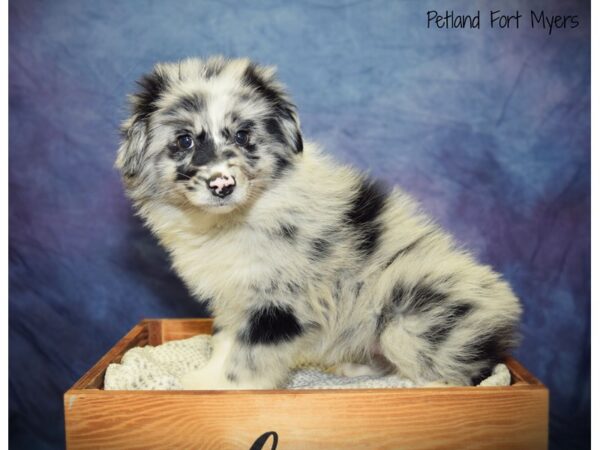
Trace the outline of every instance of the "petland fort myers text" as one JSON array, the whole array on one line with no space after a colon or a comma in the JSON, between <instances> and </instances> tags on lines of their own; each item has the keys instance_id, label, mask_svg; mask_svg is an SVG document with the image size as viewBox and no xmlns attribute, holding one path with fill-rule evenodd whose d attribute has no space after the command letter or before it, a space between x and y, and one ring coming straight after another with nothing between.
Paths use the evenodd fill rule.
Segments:
<instances>
[{"instance_id":1,"label":"petland fort myers text","mask_svg":"<svg viewBox=\"0 0 600 450\"><path fill-rule=\"evenodd\" d=\"M574 29L580 26L580 21L578 15L563 15L549 14L543 10L537 11L531 10L527 13L521 13L519 10L515 11L507 12L500 10L491 10L487 13L482 14L480 10L470 14L461 14L451 10L442 11L431 10L427 12L427 28L434 29L479 29L486 26L492 29L504 30L517 29L524 27L528 27L544 31L550 35L558 30L563 30Z\"/></svg>"}]
</instances>

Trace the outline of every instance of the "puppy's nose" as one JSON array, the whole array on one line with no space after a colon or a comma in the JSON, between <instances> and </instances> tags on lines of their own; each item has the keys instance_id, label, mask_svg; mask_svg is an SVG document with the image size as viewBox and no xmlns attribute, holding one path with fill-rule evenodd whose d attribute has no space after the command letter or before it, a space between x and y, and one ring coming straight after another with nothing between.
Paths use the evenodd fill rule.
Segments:
<instances>
[{"instance_id":1,"label":"puppy's nose","mask_svg":"<svg viewBox=\"0 0 600 450\"><path fill-rule=\"evenodd\" d=\"M212 194L218 197L223 198L231 194L236 186L236 182L233 176L228 174L224 174L219 172L210 177L207 181L208 187Z\"/></svg>"}]
</instances>

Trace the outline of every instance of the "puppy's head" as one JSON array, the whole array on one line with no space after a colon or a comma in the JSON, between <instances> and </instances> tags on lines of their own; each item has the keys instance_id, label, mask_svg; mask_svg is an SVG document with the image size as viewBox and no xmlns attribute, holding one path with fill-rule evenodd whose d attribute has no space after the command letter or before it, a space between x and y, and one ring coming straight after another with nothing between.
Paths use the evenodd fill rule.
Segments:
<instances>
[{"instance_id":1,"label":"puppy's head","mask_svg":"<svg viewBox=\"0 0 600 450\"><path fill-rule=\"evenodd\" d=\"M116 164L123 176L131 196L137 201L156 199L186 204L213 213L226 213L250 202L293 167L304 148L296 110L281 85L275 78L273 69L258 66L245 59L227 60L219 57L207 60L189 59L177 63L159 64L139 82L141 90L130 97L132 114L122 126L122 143L119 149Z\"/></svg>"}]
</instances>

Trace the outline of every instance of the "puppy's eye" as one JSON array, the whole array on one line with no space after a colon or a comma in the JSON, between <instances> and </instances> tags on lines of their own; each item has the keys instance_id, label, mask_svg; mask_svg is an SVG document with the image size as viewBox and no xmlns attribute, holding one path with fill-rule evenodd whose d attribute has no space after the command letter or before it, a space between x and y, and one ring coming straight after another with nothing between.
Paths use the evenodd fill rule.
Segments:
<instances>
[{"instance_id":1,"label":"puppy's eye","mask_svg":"<svg viewBox=\"0 0 600 450\"><path fill-rule=\"evenodd\" d=\"M186 150L193 148L194 144L194 142L193 137L188 134L184 134L186 135L179 136L177 139L177 144L179 148L179 149Z\"/></svg>"},{"instance_id":2,"label":"puppy's eye","mask_svg":"<svg viewBox=\"0 0 600 450\"><path fill-rule=\"evenodd\" d=\"M248 144L249 140L249 132L244 130L240 130L239 132L238 130L235 136L235 140L236 144L240 146L244 146Z\"/></svg>"}]
</instances>

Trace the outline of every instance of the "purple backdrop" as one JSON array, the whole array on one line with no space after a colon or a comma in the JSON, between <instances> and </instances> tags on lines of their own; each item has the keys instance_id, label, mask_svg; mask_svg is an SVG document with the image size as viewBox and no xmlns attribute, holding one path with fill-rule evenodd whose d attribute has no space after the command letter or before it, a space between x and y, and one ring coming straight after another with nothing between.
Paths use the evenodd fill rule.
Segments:
<instances>
[{"instance_id":1,"label":"purple backdrop","mask_svg":"<svg viewBox=\"0 0 600 450\"><path fill-rule=\"evenodd\" d=\"M157 61L215 54L246 56L277 66L298 104L306 138L319 141L340 159L370 171L374 175L399 184L419 199L430 213L484 260L505 274L524 303L523 344L515 355L551 388L551 448L577 449L589 447L590 379L590 85L589 2L528 0L502 2L505 11L543 9L549 14L578 14L580 27L549 33L531 29L525 20L519 30L427 30L425 13L431 9L472 12L480 7L483 18L492 7L488 1L418 2L349 1L344 2L267 0L250 5L231 1L19 1L10 1L10 201L9 205L10 265L10 441L13 448L59 448L63 446L62 393L142 317L203 316L204 309L194 302L171 270L164 252L133 215L112 165L118 141L117 127L125 115L125 95L134 88L134 81Z\"/></svg>"}]
</instances>

